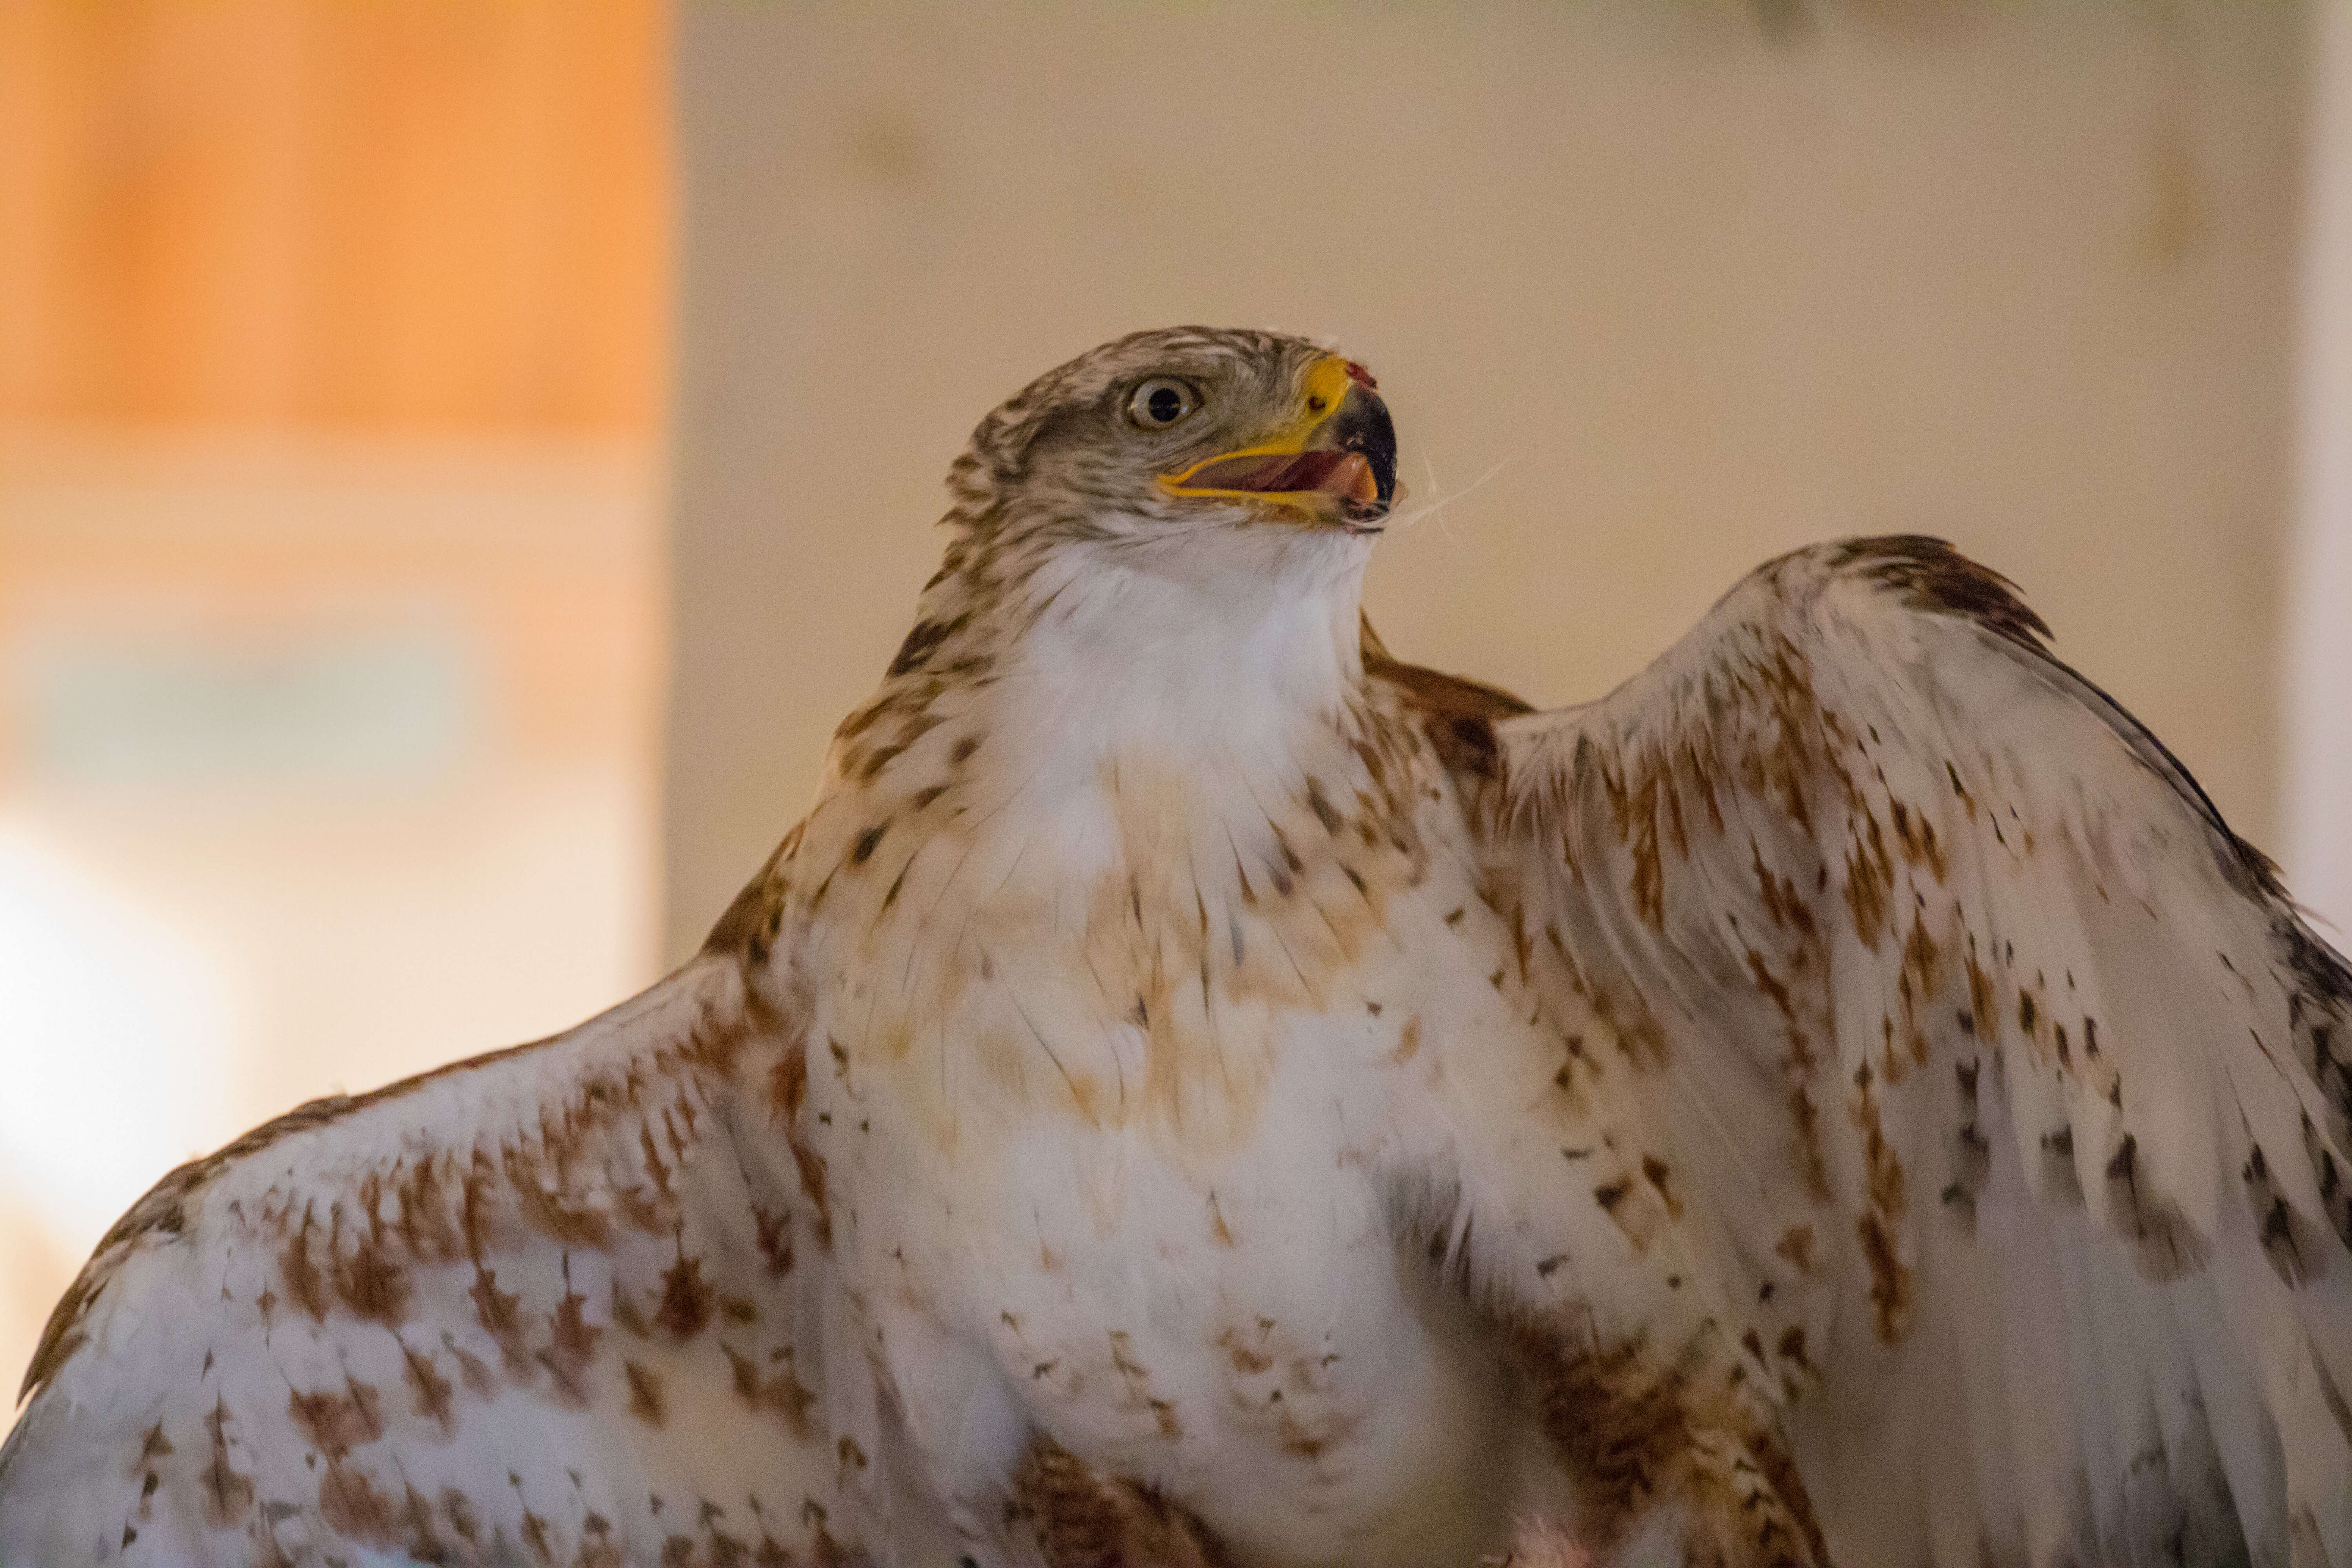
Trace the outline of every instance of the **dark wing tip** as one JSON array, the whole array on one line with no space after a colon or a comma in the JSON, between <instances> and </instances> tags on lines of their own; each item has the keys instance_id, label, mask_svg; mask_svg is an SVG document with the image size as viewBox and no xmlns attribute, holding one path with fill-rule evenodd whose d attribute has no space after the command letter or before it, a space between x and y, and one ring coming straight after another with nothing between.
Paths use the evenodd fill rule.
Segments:
<instances>
[{"instance_id":1,"label":"dark wing tip","mask_svg":"<svg viewBox=\"0 0 2352 1568\"><path fill-rule=\"evenodd\" d=\"M21 1405L47 1386L68 1360L87 1342L79 1325L85 1310L96 1294L96 1287L89 1282L89 1271L85 1269L52 1310L45 1324L16 1394L16 1405Z\"/></svg>"},{"instance_id":2,"label":"dark wing tip","mask_svg":"<svg viewBox=\"0 0 2352 1568\"><path fill-rule=\"evenodd\" d=\"M2042 658L2061 671L2107 713L2109 721L2160 776L2168 778L2220 837L2225 873L2249 891L2280 901L2291 901L2279 868L2265 853L2235 833L2189 770L2147 728L2097 685L2052 657L2046 643L2053 634L2008 579L1960 553L1947 541L1924 535L1897 535L1849 540L1832 548L1829 562L1834 571L1850 572L1901 594L1912 607L1969 619Z\"/></svg>"},{"instance_id":3,"label":"dark wing tip","mask_svg":"<svg viewBox=\"0 0 2352 1568\"><path fill-rule=\"evenodd\" d=\"M1958 552L1948 541L1926 535L1893 535L1851 540L1834 547L1829 563L1835 571L1854 573L1902 594L1914 607L1970 619L2005 637L2040 652L2053 634L2044 621L2023 601L2014 583Z\"/></svg>"}]
</instances>

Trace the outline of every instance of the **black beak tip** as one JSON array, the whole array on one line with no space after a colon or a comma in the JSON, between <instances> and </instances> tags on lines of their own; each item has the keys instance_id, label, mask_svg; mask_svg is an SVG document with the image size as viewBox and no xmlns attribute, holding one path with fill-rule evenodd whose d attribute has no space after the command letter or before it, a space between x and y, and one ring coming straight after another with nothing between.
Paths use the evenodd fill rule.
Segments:
<instances>
[{"instance_id":1,"label":"black beak tip","mask_svg":"<svg viewBox=\"0 0 2352 1568\"><path fill-rule=\"evenodd\" d=\"M1336 432L1340 448L1362 454L1371 466L1377 488L1377 514L1384 514L1394 500L1397 473L1397 444L1392 420L1381 397L1360 383L1350 386L1340 409Z\"/></svg>"}]
</instances>

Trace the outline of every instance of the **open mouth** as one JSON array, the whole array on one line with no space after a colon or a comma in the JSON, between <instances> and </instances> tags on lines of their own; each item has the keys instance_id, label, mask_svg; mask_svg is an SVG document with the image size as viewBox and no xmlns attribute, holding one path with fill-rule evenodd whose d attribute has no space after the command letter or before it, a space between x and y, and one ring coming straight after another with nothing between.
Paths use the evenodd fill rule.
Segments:
<instances>
[{"instance_id":1,"label":"open mouth","mask_svg":"<svg viewBox=\"0 0 2352 1568\"><path fill-rule=\"evenodd\" d=\"M1334 355L1318 369L1306 395L1305 417L1264 445L1214 457L1159 481L1173 496L1242 496L1273 501L1313 521L1337 521L1354 533L1375 533L1397 499L1397 431L1363 367Z\"/></svg>"},{"instance_id":2,"label":"open mouth","mask_svg":"<svg viewBox=\"0 0 2352 1568\"><path fill-rule=\"evenodd\" d=\"M1186 489L1274 495L1328 494L1376 515L1381 509L1380 483L1371 462L1364 453L1338 449L1314 449L1297 453L1243 455L1214 460L1185 476Z\"/></svg>"},{"instance_id":3,"label":"open mouth","mask_svg":"<svg viewBox=\"0 0 2352 1568\"><path fill-rule=\"evenodd\" d=\"M1299 395L1300 405L1291 425L1262 443L1213 457L1158 481L1172 496L1254 499L1274 503L1276 513L1289 512L1291 522L1340 524L1352 532L1376 532L1397 499L1395 432L1388 412L1361 366L1333 355L1316 366Z\"/></svg>"}]
</instances>

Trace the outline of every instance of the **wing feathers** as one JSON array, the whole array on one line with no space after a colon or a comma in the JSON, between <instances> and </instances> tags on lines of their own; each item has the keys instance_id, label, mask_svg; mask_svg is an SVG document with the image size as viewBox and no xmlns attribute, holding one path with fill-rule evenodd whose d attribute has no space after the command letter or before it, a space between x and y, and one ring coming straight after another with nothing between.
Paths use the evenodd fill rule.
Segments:
<instances>
[{"instance_id":1,"label":"wing feathers","mask_svg":"<svg viewBox=\"0 0 2352 1568\"><path fill-rule=\"evenodd\" d=\"M1966 1444L1882 1416L1888 1441L1854 1448L1899 1492L1905 1468L1947 1479L1956 1452L1971 1452L1973 1546L1996 1560L2135 1563L2197 1542L2189 1561L2284 1561L2299 1550L2352 1568L2352 1427L2339 1394L2352 1384L2352 973L2301 921L2267 859L2235 837L2179 763L2107 697L2047 655L2042 626L2006 583L1935 541L1894 538L1820 548L1777 561L1735 589L1688 639L1601 703L1496 723L1507 795L1496 842L1548 876L1570 969L1603 1012L1654 1017L1672 1067L1655 1116L1713 1215L1743 1239L1718 1250L1730 1300L1757 1300L1762 1342L1810 1312L1822 1408L1860 1409L1839 1381L1887 1374L1942 1388L1933 1364L1958 1363ZM1864 1561L1928 1561L1927 1535L1840 1542L1833 1513L1832 1550ZM1813 1238L1792 1268L1785 1239Z\"/></svg>"},{"instance_id":2,"label":"wing feathers","mask_svg":"<svg viewBox=\"0 0 2352 1568\"><path fill-rule=\"evenodd\" d=\"M58 1312L34 1368L31 1402L0 1456L0 1561L148 1563L410 1559L446 1563L818 1560L874 1536L831 1421L872 1420L873 1384L856 1346L831 1345L821 1183L796 1155L795 1023L753 995L732 957L715 953L570 1034L356 1098L310 1105L167 1177L105 1241Z\"/></svg>"}]
</instances>

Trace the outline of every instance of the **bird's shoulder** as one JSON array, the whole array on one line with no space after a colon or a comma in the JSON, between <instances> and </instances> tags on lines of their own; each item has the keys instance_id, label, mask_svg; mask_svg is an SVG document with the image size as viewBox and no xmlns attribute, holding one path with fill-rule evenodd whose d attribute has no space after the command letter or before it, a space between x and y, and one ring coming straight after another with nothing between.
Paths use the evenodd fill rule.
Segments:
<instances>
[{"instance_id":1,"label":"bird's shoulder","mask_svg":"<svg viewBox=\"0 0 2352 1568\"><path fill-rule=\"evenodd\" d=\"M1367 622L1363 628L1363 663L1367 683L1389 713L1412 727L1447 773L1461 784L1474 788L1500 779L1502 756L1496 726L1503 721L1535 711L1532 705L1500 687L1402 661L1389 654Z\"/></svg>"}]
</instances>

